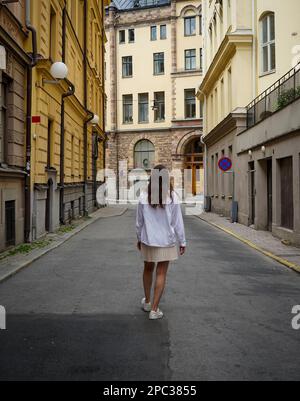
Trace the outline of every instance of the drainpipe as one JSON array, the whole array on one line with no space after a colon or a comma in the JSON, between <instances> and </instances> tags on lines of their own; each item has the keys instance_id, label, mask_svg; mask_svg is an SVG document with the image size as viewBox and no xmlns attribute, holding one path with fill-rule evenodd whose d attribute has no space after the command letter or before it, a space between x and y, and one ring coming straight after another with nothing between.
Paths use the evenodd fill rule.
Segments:
<instances>
[{"instance_id":1,"label":"drainpipe","mask_svg":"<svg viewBox=\"0 0 300 401\"><path fill-rule=\"evenodd\" d=\"M65 152L65 99L75 94L75 86L67 79L64 80L68 85L68 91L62 94L61 105L61 122L60 157L60 206L59 210L60 216L60 223L65 225L64 204L64 186L65 188L64 178ZM62 61L65 62L66 50L66 5L63 10L62 19Z\"/></svg>"},{"instance_id":2,"label":"drainpipe","mask_svg":"<svg viewBox=\"0 0 300 401\"><path fill-rule=\"evenodd\" d=\"M64 164L65 148L64 144L65 140L65 99L75 94L75 87L69 80L65 79L66 82L68 83L69 87L68 91L62 94L61 107L61 132L60 155L60 222L61 224L65 224L64 206L64 189L65 185L64 180L64 168L65 162Z\"/></svg>"},{"instance_id":3,"label":"drainpipe","mask_svg":"<svg viewBox=\"0 0 300 401\"><path fill-rule=\"evenodd\" d=\"M31 134L32 106L32 69L36 66L37 62L37 36L35 28L31 25L31 13L30 0L26 0L26 6L25 10L26 14L26 26L27 30L31 32L32 36L32 45L31 64L27 68L27 79L26 100L27 102L26 109L26 167L25 188L25 219L24 238L26 243L30 242L31 222Z\"/></svg>"},{"instance_id":4,"label":"drainpipe","mask_svg":"<svg viewBox=\"0 0 300 401\"><path fill-rule=\"evenodd\" d=\"M88 125L90 121L94 118L94 113L88 109L88 98L87 75L88 64L87 57L87 29L88 7L88 0L84 0L84 42L83 49L84 55L83 59L84 69L84 107L86 112L88 116L84 122L84 215L87 216L88 214L87 190L88 188L88 174L87 170L88 160Z\"/></svg>"},{"instance_id":5,"label":"drainpipe","mask_svg":"<svg viewBox=\"0 0 300 401\"><path fill-rule=\"evenodd\" d=\"M252 0L252 30L253 34L252 55L252 69L253 69L252 73L253 85L253 90L252 88L253 93L252 98L255 99L257 95L257 60L256 56L257 46L257 37L256 20L257 0Z\"/></svg>"}]
</instances>

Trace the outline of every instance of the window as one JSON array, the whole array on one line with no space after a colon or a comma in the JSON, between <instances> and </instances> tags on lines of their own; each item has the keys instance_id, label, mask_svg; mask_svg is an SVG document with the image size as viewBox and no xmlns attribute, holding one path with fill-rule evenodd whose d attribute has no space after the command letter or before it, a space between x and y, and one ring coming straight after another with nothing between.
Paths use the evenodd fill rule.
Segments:
<instances>
[{"instance_id":1,"label":"window","mask_svg":"<svg viewBox=\"0 0 300 401\"><path fill-rule=\"evenodd\" d=\"M204 49L200 48L200 70L203 71L203 50Z\"/></svg>"},{"instance_id":2,"label":"window","mask_svg":"<svg viewBox=\"0 0 300 401\"><path fill-rule=\"evenodd\" d=\"M133 96L131 95L123 95L123 123L125 124L129 124L133 122Z\"/></svg>"},{"instance_id":3,"label":"window","mask_svg":"<svg viewBox=\"0 0 300 401\"><path fill-rule=\"evenodd\" d=\"M199 17L199 33L201 36L203 32L202 27L203 22L202 13Z\"/></svg>"},{"instance_id":4,"label":"window","mask_svg":"<svg viewBox=\"0 0 300 401\"><path fill-rule=\"evenodd\" d=\"M193 89L189 89L185 90L185 118L195 118L196 116L196 109L195 90Z\"/></svg>"},{"instance_id":5,"label":"window","mask_svg":"<svg viewBox=\"0 0 300 401\"><path fill-rule=\"evenodd\" d=\"M192 70L196 69L196 49L191 49L189 50L185 50L185 69L188 70Z\"/></svg>"},{"instance_id":6,"label":"window","mask_svg":"<svg viewBox=\"0 0 300 401\"><path fill-rule=\"evenodd\" d=\"M140 123L144 122L148 122L149 118L149 100L148 93L142 93L138 95L139 111L139 121Z\"/></svg>"},{"instance_id":7,"label":"window","mask_svg":"<svg viewBox=\"0 0 300 401\"><path fill-rule=\"evenodd\" d=\"M276 67L275 41L275 18L273 13L265 16L261 21L261 40L262 52L261 50L262 56L262 73L266 73L274 71Z\"/></svg>"},{"instance_id":8,"label":"window","mask_svg":"<svg viewBox=\"0 0 300 401\"><path fill-rule=\"evenodd\" d=\"M125 77L132 77L132 69L133 71L132 64L132 56L128 56L126 57L122 57L122 76Z\"/></svg>"},{"instance_id":9,"label":"window","mask_svg":"<svg viewBox=\"0 0 300 401\"><path fill-rule=\"evenodd\" d=\"M160 39L163 40L167 38L166 25L160 25Z\"/></svg>"},{"instance_id":10,"label":"window","mask_svg":"<svg viewBox=\"0 0 300 401\"><path fill-rule=\"evenodd\" d=\"M164 121L165 119L165 93L163 92L155 92L154 95L154 120L155 122Z\"/></svg>"},{"instance_id":11,"label":"window","mask_svg":"<svg viewBox=\"0 0 300 401\"><path fill-rule=\"evenodd\" d=\"M135 40L135 30L133 29L129 29L128 32L128 37L129 43L133 43Z\"/></svg>"},{"instance_id":12,"label":"window","mask_svg":"<svg viewBox=\"0 0 300 401\"><path fill-rule=\"evenodd\" d=\"M1 90L0 107L0 165L5 163L6 162L7 150L7 131L8 115L7 111L8 103L8 81L2 76Z\"/></svg>"},{"instance_id":13,"label":"window","mask_svg":"<svg viewBox=\"0 0 300 401\"><path fill-rule=\"evenodd\" d=\"M185 36L191 36L196 34L196 17L194 16L192 17L185 17L184 20L184 28Z\"/></svg>"},{"instance_id":14,"label":"window","mask_svg":"<svg viewBox=\"0 0 300 401\"><path fill-rule=\"evenodd\" d=\"M48 120L48 127L47 146L47 168L51 168L52 166L53 145L53 121L49 119Z\"/></svg>"},{"instance_id":15,"label":"window","mask_svg":"<svg viewBox=\"0 0 300 401\"><path fill-rule=\"evenodd\" d=\"M119 33L119 42L120 44L125 43L125 30L120 30Z\"/></svg>"},{"instance_id":16,"label":"window","mask_svg":"<svg viewBox=\"0 0 300 401\"><path fill-rule=\"evenodd\" d=\"M49 45L49 55L51 60L54 61L55 61L56 57L56 14L52 6L50 9L50 26Z\"/></svg>"},{"instance_id":17,"label":"window","mask_svg":"<svg viewBox=\"0 0 300 401\"><path fill-rule=\"evenodd\" d=\"M157 27L155 26L151 26L151 41L153 41L157 40Z\"/></svg>"},{"instance_id":18,"label":"window","mask_svg":"<svg viewBox=\"0 0 300 401\"><path fill-rule=\"evenodd\" d=\"M154 75L159 75L164 74L164 53L154 53Z\"/></svg>"},{"instance_id":19,"label":"window","mask_svg":"<svg viewBox=\"0 0 300 401\"><path fill-rule=\"evenodd\" d=\"M200 100L200 118L202 119L204 115L203 113L204 111L204 104L203 100Z\"/></svg>"},{"instance_id":20,"label":"window","mask_svg":"<svg viewBox=\"0 0 300 401\"><path fill-rule=\"evenodd\" d=\"M231 67L228 71L228 108L229 108L228 112L229 114L232 110L232 74Z\"/></svg>"},{"instance_id":21,"label":"window","mask_svg":"<svg viewBox=\"0 0 300 401\"><path fill-rule=\"evenodd\" d=\"M150 169L154 164L155 158L155 149L153 144L148 140L141 140L136 144L134 152L135 165L135 169L136 168Z\"/></svg>"}]
</instances>

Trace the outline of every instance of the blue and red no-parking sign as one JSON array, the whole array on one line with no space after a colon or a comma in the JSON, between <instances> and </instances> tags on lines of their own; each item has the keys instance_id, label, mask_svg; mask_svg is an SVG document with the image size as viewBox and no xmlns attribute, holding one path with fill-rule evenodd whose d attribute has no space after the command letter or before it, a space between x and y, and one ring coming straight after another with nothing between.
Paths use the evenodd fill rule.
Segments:
<instances>
[{"instance_id":1,"label":"blue and red no-parking sign","mask_svg":"<svg viewBox=\"0 0 300 401\"><path fill-rule=\"evenodd\" d=\"M225 172L230 170L232 167L232 163L231 159L228 158L228 157L224 157L219 160L218 165L221 170Z\"/></svg>"}]
</instances>

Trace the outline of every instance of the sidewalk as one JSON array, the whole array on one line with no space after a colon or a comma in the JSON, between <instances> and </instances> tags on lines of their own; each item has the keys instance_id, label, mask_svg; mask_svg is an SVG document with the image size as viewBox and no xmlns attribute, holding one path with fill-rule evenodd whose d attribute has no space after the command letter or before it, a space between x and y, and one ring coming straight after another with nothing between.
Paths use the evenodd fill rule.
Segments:
<instances>
[{"instance_id":1,"label":"sidewalk","mask_svg":"<svg viewBox=\"0 0 300 401\"><path fill-rule=\"evenodd\" d=\"M269 257L290 268L300 273L300 248L284 245L279 238L275 238L269 231L259 231L241 224L235 223L231 223L229 219L218 215L214 213L208 213L204 212L197 217L218 228L224 231Z\"/></svg>"},{"instance_id":2,"label":"sidewalk","mask_svg":"<svg viewBox=\"0 0 300 401\"><path fill-rule=\"evenodd\" d=\"M37 242L40 246L25 253L20 252L14 255L10 255L3 258L4 254L9 254L9 251L0 254L0 283L5 280L6 280L24 268L28 266L33 262L52 250L58 247L91 224L101 218L120 216L126 212L127 207L123 206L119 206L110 206L98 210L92 213L87 217L73 222L71 226L66 226L54 233L50 233Z\"/></svg>"}]
</instances>

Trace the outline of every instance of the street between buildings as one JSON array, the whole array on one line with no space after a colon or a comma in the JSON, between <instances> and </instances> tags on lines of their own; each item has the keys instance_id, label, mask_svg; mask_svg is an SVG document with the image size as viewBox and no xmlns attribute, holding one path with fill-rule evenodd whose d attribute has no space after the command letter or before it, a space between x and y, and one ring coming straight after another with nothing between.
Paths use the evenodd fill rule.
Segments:
<instances>
[{"instance_id":1,"label":"street between buildings","mask_svg":"<svg viewBox=\"0 0 300 401\"><path fill-rule=\"evenodd\" d=\"M171 266L166 290L161 306L166 316L160 321L149 321L147 315L139 309L142 296L142 261L136 249L134 209L129 209L124 215L97 220L62 245L0 285L0 302L7 310L7 329L0 331L0 379L27 380L254 380L300 380L300 332L292 328L292 307L300 302L299 275L250 248L236 239L192 216L185 217L188 246L186 255Z\"/></svg>"}]
</instances>

